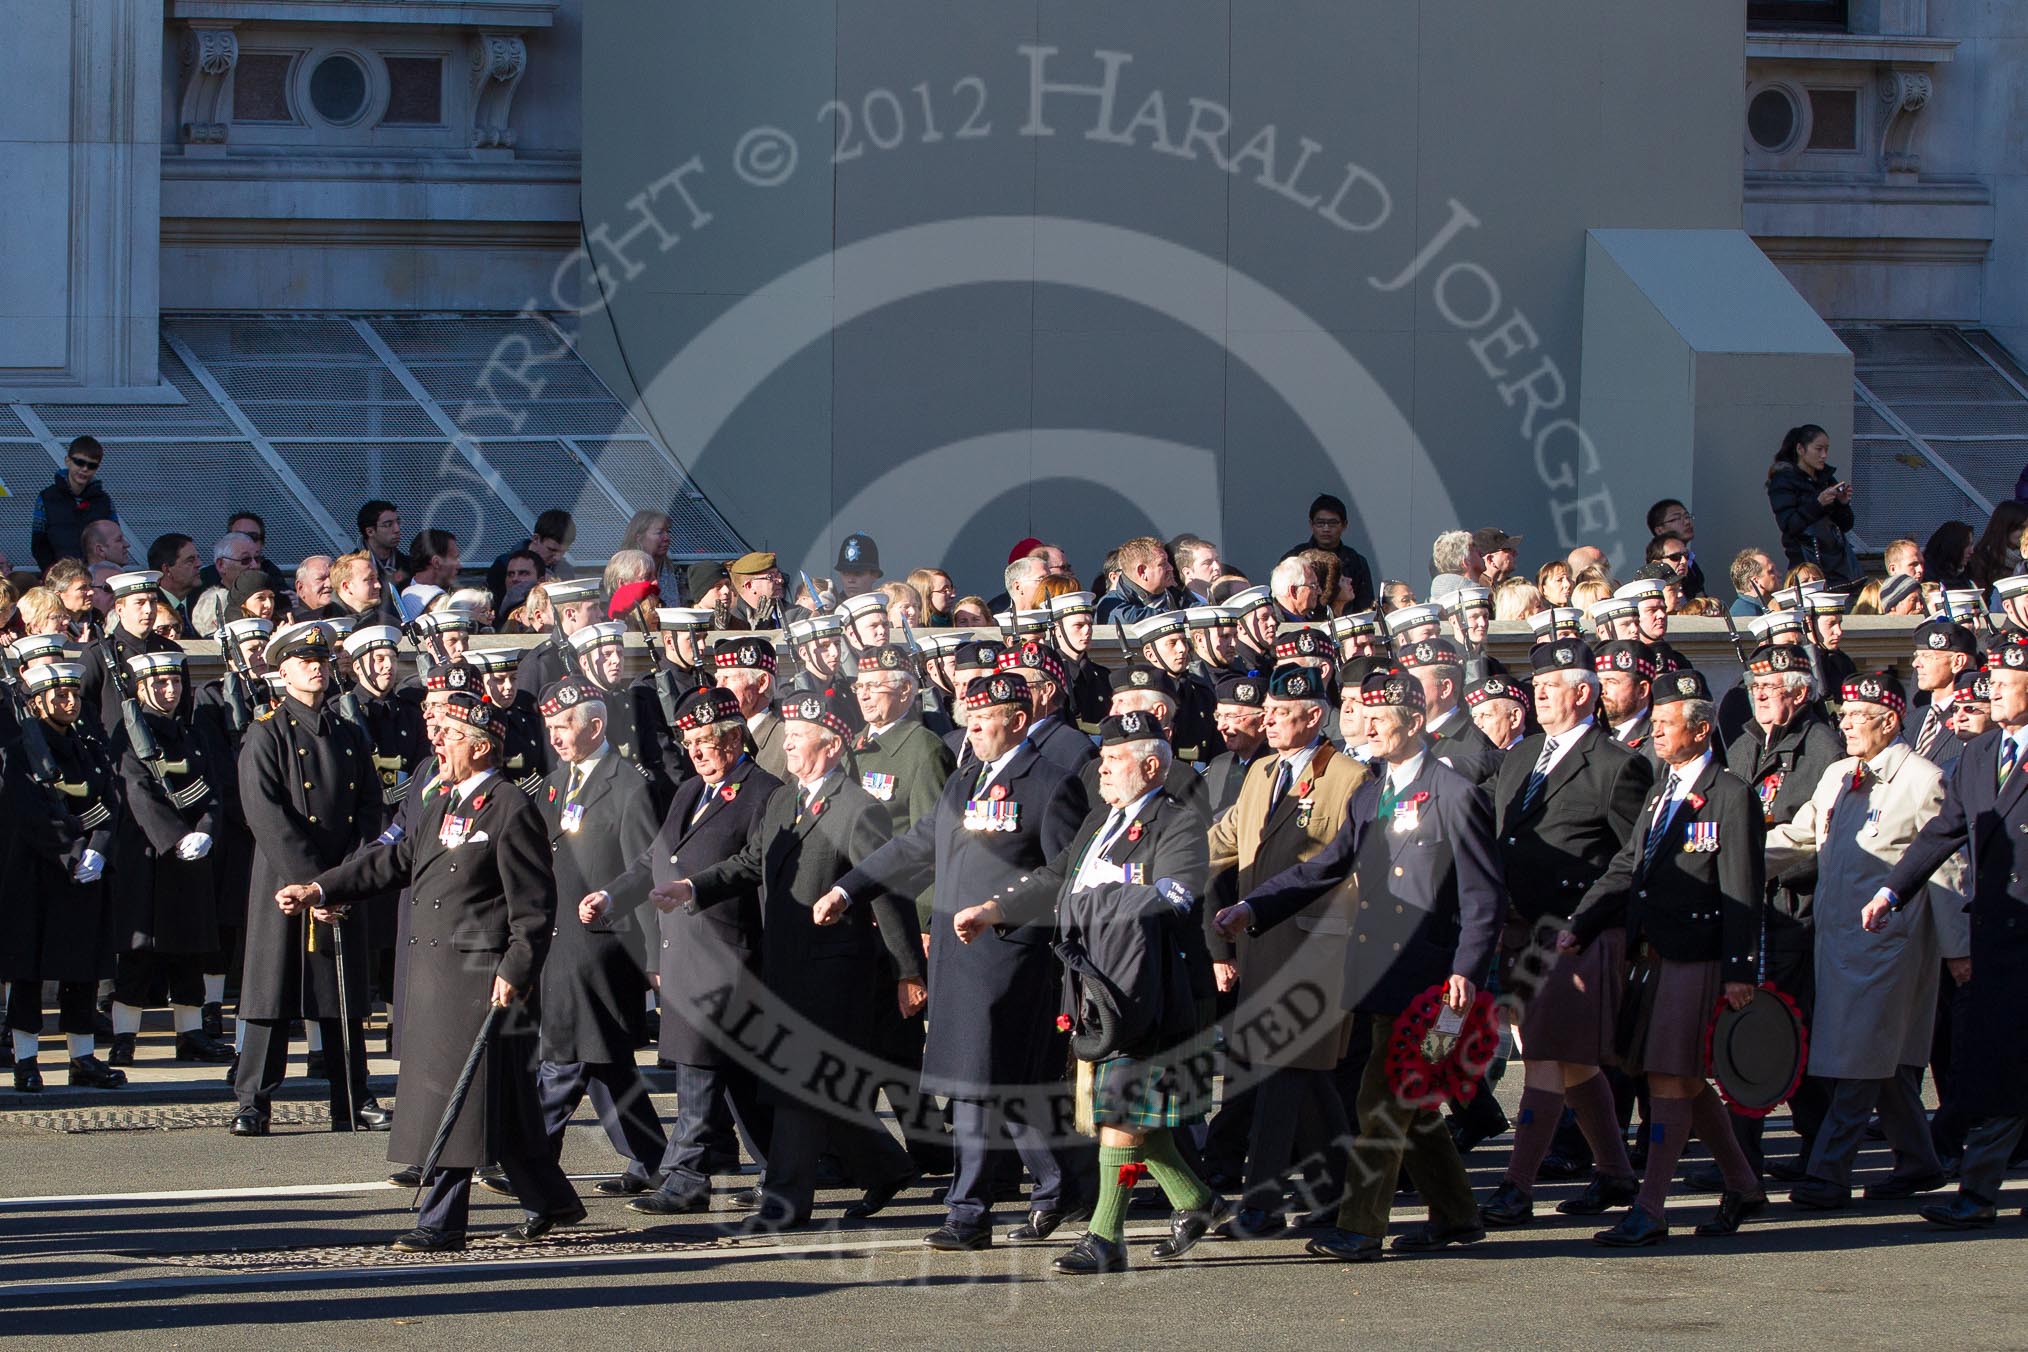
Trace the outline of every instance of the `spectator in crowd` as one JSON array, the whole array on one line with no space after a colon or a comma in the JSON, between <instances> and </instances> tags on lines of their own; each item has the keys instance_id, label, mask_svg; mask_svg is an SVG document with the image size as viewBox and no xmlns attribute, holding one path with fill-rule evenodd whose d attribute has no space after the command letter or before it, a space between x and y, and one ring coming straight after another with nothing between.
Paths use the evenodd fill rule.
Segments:
<instances>
[{"instance_id":1,"label":"spectator in crowd","mask_svg":"<svg viewBox=\"0 0 2028 1352\"><path fill-rule=\"evenodd\" d=\"M299 564L294 581L295 606L293 618L300 620L316 616L325 610L334 600L332 583L333 559L327 555L318 554L306 557Z\"/></svg>"},{"instance_id":2,"label":"spectator in crowd","mask_svg":"<svg viewBox=\"0 0 2028 1352\"><path fill-rule=\"evenodd\" d=\"M1573 585L1569 605L1588 613L1590 606L1601 600L1609 599L1615 589L1610 580L1595 569L1590 569Z\"/></svg>"},{"instance_id":3,"label":"spectator in crowd","mask_svg":"<svg viewBox=\"0 0 2028 1352\"><path fill-rule=\"evenodd\" d=\"M2028 525L2028 503L2009 500L1997 504L1973 551L1967 570L1972 585L1982 590L1988 589L2001 578L2015 575L2021 571L2022 558L2020 544L2024 525Z\"/></svg>"},{"instance_id":4,"label":"spectator in crowd","mask_svg":"<svg viewBox=\"0 0 2028 1352\"><path fill-rule=\"evenodd\" d=\"M1352 582L1352 596L1347 608L1354 612L1372 608L1376 598L1371 571L1364 557L1342 540L1348 517L1344 502L1329 493L1317 495L1309 507L1310 539L1283 552L1283 558L1313 547L1337 554L1343 574Z\"/></svg>"},{"instance_id":5,"label":"spectator in crowd","mask_svg":"<svg viewBox=\"0 0 2028 1352\"><path fill-rule=\"evenodd\" d=\"M1744 618L1765 614L1769 608L1769 599L1779 583L1773 559L1763 550L1749 548L1738 553L1731 563L1729 573L1736 597L1729 611L1735 617Z\"/></svg>"},{"instance_id":6,"label":"spectator in crowd","mask_svg":"<svg viewBox=\"0 0 2028 1352\"><path fill-rule=\"evenodd\" d=\"M908 575L907 581L923 599L923 628L950 628L950 609L957 596L951 575L939 568L918 568Z\"/></svg>"},{"instance_id":7,"label":"spectator in crowd","mask_svg":"<svg viewBox=\"0 0 2028 1352\"><path fill-rule=\"evenodd\" d=\"M1965 522L1953 519L1937 527L1923 547L1924 580L1948 589L1963 589L1970 586L1969 565L1974 551L1975 539L1973 528Z\"/></svg>"},{"instance_id":8,"label":"spectator in crowd","mask_svg":"<svg viewBox=\"0 0 2028 1352\"><path fill-rule=\"evenodd\" d=\"M1602 549L1591 545L1580 545L1570 551L1566 558L1566 563L1572 574L1573 584L1582 577L1587 569L1598 568L1606 570L1610 581L1610 561Z\"/></svg>"},{"instance_id":9,"label":"spectator in crowd","mask_svg":"<svg viewBox=\"0 0 2028 1352\"><path fill-rule=\"evenodd\" d=\"M1032 554L1008 562L1003 572L1007 608L1018 612L1036 610L1040 584L1049 575L1045 561Z\"/></svg>"},{"instance_id":10,"label":"spectator in crowd","mask_svg":"<svg viewBox=\"0 0 2028 1352\"><path fill-rule=\"evenodd\" d=\"M23 633L27 635L58 634L70 638L79 637L73 632L72 617L55 588L47 584L31 587L22 593L17 605L18 615Z\"/></svg>"},{"instance_id":11,"label":"spectator in crowd","mask_svg":"<svg viewBox=\"0 0 2028 1352\"><path fill-rule=\"evenodd\" d=\"M891 635L899 636L924 627L922 595L908 582L890 582L882 585L879 590L886 599ZM1038 587L1037 603L1039 608L1043 598ZM1045 587L1050 579L1046 575L1042 582Z\"/></svg>"},{"instance_id":12,"label":"spectator in crowd","mask_svg":"<svg viewBox=\"0 0 2028 1352\"><path fill-rule=\"evenodd\" d=\"M241 534L229 532L214 545L211 573L218 580L202 590L192 610L192 622L199 635L212 636L224 621L229 589L236 578L244 571L257 568L258 547L251 538Z\"/></svg>"},{"instance_id":13,"label":"spectator in crowd","mask_svg":"<svg viewBox=\"0 0 2028 1352\"><path fill-rule=\"evenodd\" d=\"M1787 561L1792 565L1815 563L1834 586L1856 583L1861 575L1848 536L1854 525L1851 482L1840 479L1829 461L1830 438L1821 426L1806 424L1789 429L1771 464L1765 486Z\"/></svg>"},{"instance_id":14,"label":"spectator in crowd","mask_svg":"<svg viewBox=\"0 0 2028 1352\"><path fill-rule=\"evenodd\" d=\"M18 603L19 596L12 582L0 577L0 642L10 643L24 634L25 629Z\"/></svg>"},{"instance_id":15,"label":"spectator in crowd","mask_svg":"<svg viewBox=\"0 0 2028 1352\"><path fill-rule=\"evenodd\" d=\"M190 535L172 532L161 536L151 543L148 553L148 568L162 573L158 588L164 599L178 614L183 639L201 637L194 625L193 608L197 596L202 565L197 545Z\"/></svg>"},{"instance_id":16,"label":"spectator in crowd","mask_svg":"<svg viewBox=\"0 0 2028 1352\"><path fill-rule=\"evenodd\" d=\"M64 608L75 630L82 632L92 623L95 613L92 606L92 582L89 570L74 558L66 558L57 561L48 571L46 582Z\"/></svg>"},{"instance_id":17,"label":"spectator in crowd","mask_svg":"<svg viewBox=\"0 0 2028 1352\"><path fill-rule=\"evenodd\" d=\"M261 568L251 567L239 572L225 592L225 603L218 623L222 624L245 618L257 618L276 621L281 608L281 600L275 579Z\"/></svg>"},{"instance_id":18,"label":"spectator in crowd","mask_svg":"<svg viewBox=\"0 0 2028 1352\"><path fill-rule=\"evenodd\" d=\"M404 560L401 553L402 525L397 507L391 502L375 499L363 504L356 515L356 523L362 547L379 575L382 595L391 598L410 580L403 567ZM393 622L400 623L400 617L396 616Z\"/></svg>"},{"instance_id":19,"label":"spectator in crowd","mask_svg":"<svg viewBox=\"0 0 2028 1352\"><path fill-rule=\"evenodd\" d=\"M1690 555L1687 542L1672 533L1666 532L1651 536L1644 548L1644 565L1660 564L1669 568L1673 576L1673 585L1686 597L1691 596L1687 583L1687 571Z\"/></svg>"},{"instance_id":20,"label":"spectator in crowd","mask_svg":"<svg viewBox=\"0 0 2028 1352\"><path fill-rule=\"evenodd\" d=\"M71 441L66 452L65 467L38 496L32 512L30 530L30 552L39 568L46 570L60 558L83 558L83 529L93 522L120 520L109 491L96 477L102 464L104 449L97 439L86 434Z\"/></svg>"},{"instance_id":21,"label":"spectator in crowd","mask_svg":"<svg viewBox=\"0 0 2028 1352\"><path fill-rule=\"evenodd\" d=\"M102 520L93 522L85 527L81 535L82 561L89 566L104 562L123 569L130 566L130 551L123 526L117 520Z\"/></svg>"},{"instance_id":22,"label":"spectator in crowd","mask_svg":"<svg viewBox=\"0 0 2028 1352\"><path fill-rule=\"evenodd\" d=\"M1495 621L1523 621L1547 607L1538 586L1523 577L1510 577L1501 581L1494 589L1494 604L1493 617Z\"/></svg>"},{"instance_id":23,"label":"spectator in crowd","mask_svg":"<svg viewBox=\"0 0 2028 1352\"><path fill-rule=\"evenodd\" d=\"M666 513L651 508L635 512L621 538L620 548L640 551L648 555L656 566L654 578L664 596L675 597L678 593L679 579L669 557L672 536L670 519Z\"/></svg>"},{"instance_id":24,"label":"spectator in crowd","mask_svg":"<svg viewBox=\"0 0 2028 1352\"><path fill-rule=\"evenodd\" d=\"M1651 505L1645 518L1652 537L1672 535L1678 538L1684 546L1685 560L1678 570L1684 579L1684 593L1687 598L1705 595L1706 580L1694 552L1695 521L1693 516L1682 501L1665 497ZM1656 556L1650 552L1647 556L1651 561Z\"/></svg>"},{"instance_id":25,"label":"spectator in crowd","mask_svg":"<svg viewBox=\"0 0 2028 1352\"><path fill-rule=\"evenodd\" d=\"M724 613L732 594L732 585L726 564L714 561L702 561L691 566L686 575L686 587L690 605L697 608L711 610L722 620L726 617ZM722 622L713 627L726 627Z\"/></svg>"},{"instance_id":26,"label":"spectator in crowd","mask_svg":"<svg viewBox=\"0 0 2028 1352\"><path fill-rule=\"evenodd\" d=\"M273 578L282 578L282 572L268 561L264 553L265 539L265 520L255 512L234 512L226 521L225 536L241 535L251 542L254 562L250 566L259 568ZM207 563L200 576L200 598L211 589L228 585L229 581L215 563Z\"/></svg>"},{"instance_id":27,"label":"spectator in crowd","mask_svg":"<svg viewBox=\"0 0 2028 1352\"><path fill-rule=\"evenodd\" d=\"M633 583L652 582L657 579L658 570L654 559L643 551L636 549L621 549L611 556L603 572L601 582L602 589L608 598L615 596L621 588Z\"/></svg>"},{"instance_id":28,"label":"spectator in crowd","mask_svg":"<svg viewBox=\"0 0 2028 1352\"><path fill-rule=\"evenodd\" d=\"M533 551L522 549L507 554L501 573L505 592L495 592L489 587L487 594L497 598L496 605L501 614L518 608L531 590L543 580L545 573L541 559Z\"/></svg>"},{"instance_id":29,"label":"spectator in crowd","mask_svg":"<svg viewBox=\"0 0 2028 1352\"><path fill-rule=\"evenodd\" d=\"M1496 527L1486 527L1472 533L1465 563L1465 575L1468 581L1481 586L1494 587L1514 573L1518 551L1523 537L1510 534Z\"/></svg>"},{"instance_id":30,"label":"spectator in crowd","mask_svg":"<svg viewBox=\"0 0 2028 1352\"><path fill-rule=\"evenodd\" d=\"M1567 561L1563 559L1553 559L1538 568L1535 585L1543 603L1550 607L1567 607L1574 582L1574 576Z\"/></svg>"},{"instance_id":31,"label":"spectator in crowd","mask_svg":"<svg viewBox=\"0 0 2028 1352\"><path fill-rule=\"evenodd\" d=\"M1814 563L1803 563L1790 569L1782 578L1780 590L1785 591L1792 590L1806 583L1827 581L1824 570Z\"/></svg>"},{"instance_id":32,"label":"spectator in crowd","mask_svg":"<svg viewBox=\"0 0 2028 1352\"><path fill-rule=\"evenodd\" d=\"M1170 608L1170 589L1174 582L1173 568L1166 546L1158 538L1143 536L1125 542L1119 549L1119 577L1116 585L1097 600L1093 622L1102 626L1118 621L1131 622Z\"/></svg>"},{"instance_id":33,"label":"spectator in crowd","mask_svg":"<svg viewBox=\"0 0 2028 1352\"><path fill-rule=\"evenodd\" d=\"M332 600L315 618L342 619L363 619L366 615L380 613L383 595L381 573L369 551L361 550L341 556L331 565Z\"/></svg>"},{"instance_id":34,"label":"spectator in crowd","mask_svg":"<svg viewBox=\"0 0 2028 1352\"><path fill-rule=\"evenodd\" d=\"M425 528L414 537L410 553L409 570L411 582L447 590L455 585L461 564L461 553L456 536L450 531L437 528Z\"/></svg>"},{"instance_id":35,"label":"spectator in crowd","mask_svg":"<svg viewBox=\"0 0 2028 1352\"><path fill-rule=\"evenodd\" d=\"M1416 604L1416 595L1413 587L1405 581L1390 578L1381 584L1380 593L1381 600L1379 608L1382 613L1407 607Z\"/></svg>"},{"instance_id":36,"label":"spectator in crowd","mask_svg":"<svg viewBox=\"0 0 2028 1352\"><path fill-rule=\"evenodd\" d=\"M565 554L574 543L576 533L574 520L570 513L561 509L550 509L538 514L530 538L497 557L487 572L485 586L497 597L507 598L511 589L505 577L508 560L517 552L531 552L539 561L542 575L566 580L573 575L565 563Z\"/></svg>"},{"instance_id":37,"label":"spectator in crowd","mask_svg":"<svg viewBox=\"0 0 2028 1352\"><path fill-rule=\"evenodd\" d=\"M1225 571L1217 545L1196 535L1184 534L1169 542L1180 584L1191 593L1191 604L1200 605L1208 603L1209 589Z\"/></svg>"},{"instance_id":38,"label":"spectator in crowd","mask_svg":"<svg viewBox=\"0 0 2028 1352\"><path fill-rule=\"evenodd\" d=\"M994 628L992 613L988 610L985 598L975 595L969 595L954 602L952 610L952 626L959 628Z\"/></svg>"},{"instance_id":39,"label":"spectator in crowd","mask_svg":"<svg viewBox=\"0 0 2028 1352\"><path fill-rule=\"evenodd\" d=\"M1321 601L1322 593L1313 567L1299 555L1285 557L1276 564L1270 578L1270 587L1280 623L1308 623L1324 618Z\"/></svg>"},{"instance_id":40,"label":"spectator in crowd","mask_svg":"<svg viewBox=\"0 0 2028 1352\"><path fill-rule=\"evenodd\" d=\"M91 582L91 606L103 627L104 616L110 613L114 600L110 580L114 575L125 570L116 564L103 561L88 565Z\"/></svg>"},{"instance_id":41,"label":"spectator in crowd","mask_svg":"<svg viewBox=\"0 0 2028 1352\"><path fill-rule=\"evenodd\" d=\"M1428 594L1433 601L1466 582L1466 570L1468 557L1471 551L1471 533L1464 530L1451 530L1440 533L1433 541L1431 555L1432 579Z\"/></svg>"},{"instance_id":42,"label":"spectator in crowd","mask_svg":"<svg viewBox=\"0 0 2028 1352\"><path fill-rule=\"evenodd\" d=\"M1883 553L1883 564L1887 575L1908 574L1919 584L1924 578L1924 561L1921 548L1914 539L1901 538L1889 542Z\"/></svg>"}]
</instances>

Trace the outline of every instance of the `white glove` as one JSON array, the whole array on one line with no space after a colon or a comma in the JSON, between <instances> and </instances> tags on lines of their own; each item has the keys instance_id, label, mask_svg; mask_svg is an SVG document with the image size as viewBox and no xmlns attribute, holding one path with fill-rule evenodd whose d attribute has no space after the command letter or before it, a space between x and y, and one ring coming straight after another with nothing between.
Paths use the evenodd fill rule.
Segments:
<instances>
[{"instance_id":1,"label":"white glove","mask_svg":"<svg viewBox=\"0 0 2028 1352\"><path fill-rule=\"evenodd\" d=\"M196 861L205 858L213 844L212 836L201 832L190 832L180 839L175 848L176 857L184 861Z\"/></svg>"},{"instance_id":2,"label":"white glove","mask_svg":"<svg viewBox=\"0 0 2028 1352\"><path fill-rule=\"evenodd\" d=\"M103 874L105 863L104 857L97 851L87 848L83 852L81 860L73 875L73 881L82 884L87 884L97 881Z\"/></svg>"}]
</instances>

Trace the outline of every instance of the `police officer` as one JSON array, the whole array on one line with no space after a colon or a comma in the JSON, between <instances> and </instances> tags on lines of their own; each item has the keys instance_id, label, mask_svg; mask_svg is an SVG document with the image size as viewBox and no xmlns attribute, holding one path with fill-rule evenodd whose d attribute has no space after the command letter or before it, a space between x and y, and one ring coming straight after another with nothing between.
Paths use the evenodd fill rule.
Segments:
<instances>
[{"instance_id":1,"label":"police officer","mask_svg":"<svg viewBox=\"0 0 2028 1352\"><path fill-rule=\"evenodd\" d=\"M166 985L176 1037L176 1059L215 1063L231 1062L233 1051L203 1031L204 967L219 947L214 910L217 888L211 858L219 830L220 800L214 785L224 768L178 709L183 704L185 657L181 652L139 654L128 663L141 708L137 727L121 726L113 741L132 825L116 842L111 877L124 943L116 964L111 1065L132 1065L142 1013L158 985Z\"/></svg>"},{"instance_id":2,"label":"police officer","mask_svg":"<svg viewBox=\"0 0 2028 1352\"><path fill-rule=\"evenodd\" d=\"M373 769L371 743L363 729L338 715L330 685L334 649L326 624L312 620L278 629L267 644L267 657L286 689L279 703L258 717L244 739L238 768L242 803L255 844L239 1005L243 1036L235 1083L238 1111L230 1130L237 1136L267 1135L273 1095L284 1077L290 1019L316 1020L328 1049L350 1048L349 1073L329 1075L333 1130L384 1127L387 1115L368 1096L362 1020L369 1001L367 922L363 913L351 912L339 919L348 960L340 973L331 923L277 903L277 892L352 857L379 834L386 814L381 782ZM350 1028L340 1022L340 979Z\"/></svg>"}]
</instances>

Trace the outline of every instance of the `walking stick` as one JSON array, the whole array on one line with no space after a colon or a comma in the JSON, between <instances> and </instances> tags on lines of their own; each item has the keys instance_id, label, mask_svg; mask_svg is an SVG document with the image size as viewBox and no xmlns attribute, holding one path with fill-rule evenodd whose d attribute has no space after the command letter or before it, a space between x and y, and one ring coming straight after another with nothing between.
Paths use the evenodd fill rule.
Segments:
<instances>
[{"instance_id":1,"label":"walking stick","mask_svg":"<svg viewBox=\"0 0 2028 1352\"><path fill-rule=\"evenodd\" d=\"M352 1131L356 1129L360 1104L355 1098L352 1078L352 1033L346 984L345 952L341 922L331 923L333 965L336 979L339 1022L339 1050L341 1058L340 1073L344 1087L343 1099L347 1115L344 1126L333 1123L334 1130Z\"/></svg>"},{"instance_id":2,"label":"walking stick","mask_svg":"<svg viewBox=\"0 0 2028 1352\"><path fill-rule=\"evenodd\" d=\"M415 1195L411 1203L412 1211L419 1207L421 1188L437 1166L437 1162L447 1145L482 1060L506 1010L504 1005L491 1005L488 1011L447 1100L444 1113L420 1167Z\"/></svg>"}]
</instances>

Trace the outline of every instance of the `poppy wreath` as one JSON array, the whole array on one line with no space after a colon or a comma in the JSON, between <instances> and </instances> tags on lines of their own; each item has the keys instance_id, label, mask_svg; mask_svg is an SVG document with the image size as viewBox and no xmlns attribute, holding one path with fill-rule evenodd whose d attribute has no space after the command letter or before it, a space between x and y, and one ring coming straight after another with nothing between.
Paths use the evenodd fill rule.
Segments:
<instances>
[{"instance_id":1,"label":"poppy wreath","mask_svg":"<svg viewBox=\"0 0 2028 1352\"><path fill-rule=\"evenodd\" d=\"M1481 1073L1497 1054L1499 1037L1493 997L1485 991L1477 992L1455 1039L1439 1058L1432 1060L1425 1047L1444 1010L1445 984L1436 984L1417 996L1396 1020L1389 1041L1385 1068L1389 1087L1399 1100L1411 1107L1434 1109L1446 1101L1467 1105L1478 1092Z\"/></svg>"},{"instance_id":2,"label":"poppy wreath","mask_svg":"<svg viewBox=\"0 0 2028 1352\"><path fill-rule=\"evenodd\" d=\"M1704 1033L1703 1062L1706 1078L1712 1082L1732 1112L1745 1117L1764 1118L1782 1103L1787 1102L1799 1088L1809 1059L1809 1025L1796 1001L1771 981L1764 981L1756 988L1771 995L1786 1006L1798 1029L1799 1050L1793 1079L1775 1102L1765 1106L1743 1105L1733 1098L1726 1084L1713 1074L1713 1042L1719 1019L1729 1007L1723 995L1717 1000Z\"/></svg>"}]
</instances>

